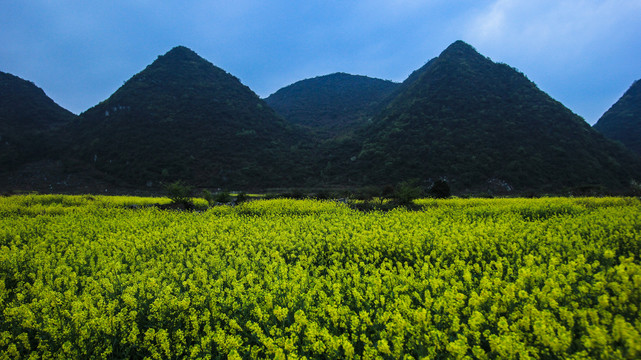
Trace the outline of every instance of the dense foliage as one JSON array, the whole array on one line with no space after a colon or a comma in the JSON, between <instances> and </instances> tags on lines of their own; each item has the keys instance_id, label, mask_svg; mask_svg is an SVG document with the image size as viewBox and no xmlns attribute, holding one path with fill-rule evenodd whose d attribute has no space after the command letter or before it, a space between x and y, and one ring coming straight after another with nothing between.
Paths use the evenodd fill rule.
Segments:
<instances>
[{"instance_id":1,"label":"dense foliage","mask_svg":"<svg viewBox=\"0 0 641 360\"><path fill-rule=\"evenodd\" d=\"M475 51L470 45L458 41L451 45L436 58L412 74L402 85L396 97L373 119L373 123L362 131L351 141L344 141L327 149L327 166L323 174L328 182L345 183L346 179L361 184L378 184L395 183L414 177L434 180L445 177L455 190L483 190L494 187L519 191L531 189L560 193L566 189L588 185L600 185L606 188L625 188L632 179L641 178L641 160L596 132L582 119L543 92L522 74L509 66L495 63Z\"/></svg>"},{"instance_id":2,"label":"dense foliage","mask_svg":"<svg viewBox=\"0 0 641 360\"><path fill-rule=\"evenodd\" d=\"M290 184L301 171L290 171L300 168L300 157L305 154L304 148L309 141L306 136L279 117L253 92L236 78L184 47L176 47L155 61L145 69L131 78L107 100L84 112L71 128L68 157L79 156L100 170L137 186L184 179L192 185L206 187L279 186Z\"/></svg>"},{"instance_id":3,"label":"dense foliage","mask_svg":"<svg viewBox=\"0 0 641 360\"><path fill-rule=\"evenodd\" d=\"M46 124L63 124L74 115L58 107L34 85L3 74L0 102L0 171L12 170L0 177L0 191L83 192L112 191L128 193L139 190L162 191L162 185L180 180L197 188L269 191L273 188L339 188L384 187L417 178L419 187L428 188L440 179L445 180L453 194L631 194L630 184L641 182L641 158L592 129L582 119L543 92L525 76L509 66L492 62L459 40L421 68L412 73L403 84L341 73L304 80L279 90L267 99L283 116L279 115L238 79L184 47L176 47L132 77L110 97L52 133ZM632 124L618 131L630 136L629 146L640 138ZM629 107L621 105L611 112L629 117ZM622 99L622 103L639 103L632 91Z\"/></svg>"},{"instance_id":4,"label":"dense foliage","mask_svg":"<svg viewBox=\"0 0 641 360\"><path fill-rule=\"evenodd\" d=\"M637 80L632 85L624 94L599 120L594 126L594 128L609 138L619 141L632 150L641 155L641 80Z\"/></svg>"},{"instance_id":5,"label":"dense foliage","mask_svg":"<svg viewBox=\"0 0 641 360\"><path fill-rule=\"evenodd\" d=\"M74 119L75 115L59 106L34 84L11 74L0 72L0 173L47 154L52 140L46 135L53 129L69 122Z\"/></svg>"},{"instance_id":6,"label":"dense foliage","mask_svg":"<svg viewBox=\"0 0 641 360\"><path fill-rule=\"evenodd\" d=\"M641 354L641 202L637 199L614 198L467 200L418 200L423 211L359 212L329 201L286 200L252 201L236 207L221 206L199 213L122 208L137 202L154 203L159 199L51 196L0 197L0 357L10 359L30 358L106 358L154 359L187 358L365 359L474 358L638 358Z\"/></svg>"},{"instance_id":7,"label":"dense foliage","mask_svg":"<svg viewBox=\"0 0 641 360\"><path fill-rule=\"evenodd\" d=\"M308 79L302 80L278 90L278 91L265 99L266 103L291 123L302 125L314 131L318 136L323 137L343 136L357 128L366 125L371 117L379 110L378 106L398 88L400 84L389 81L344 73L335 73Z\"/></svg>"}]
</instances>

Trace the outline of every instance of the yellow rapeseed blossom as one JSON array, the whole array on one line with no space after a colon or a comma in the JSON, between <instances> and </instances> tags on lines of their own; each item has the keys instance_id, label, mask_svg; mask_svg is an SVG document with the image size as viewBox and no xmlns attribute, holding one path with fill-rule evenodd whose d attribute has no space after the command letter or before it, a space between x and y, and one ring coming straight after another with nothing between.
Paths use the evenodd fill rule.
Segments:
<instances>
[{"instance_id":1,"label":"yellow rapeseed blossom","mask_svg":"<svg viewBox=\"0 0 641 360\"><path fill-rule=\"evenodd\" d=\"M416 201L420 211L359 212L337 202L287 199L251 201L235 207L222 206L199 212L164 211L149 205L170 202L162 198L43 195L24 195L0 198L0 359L37 358L150 358L309 359L380 358L421 359L444 358L638 358L641 354L641 200L630 198L457 199Z\"/></svg>"}]
</instances>

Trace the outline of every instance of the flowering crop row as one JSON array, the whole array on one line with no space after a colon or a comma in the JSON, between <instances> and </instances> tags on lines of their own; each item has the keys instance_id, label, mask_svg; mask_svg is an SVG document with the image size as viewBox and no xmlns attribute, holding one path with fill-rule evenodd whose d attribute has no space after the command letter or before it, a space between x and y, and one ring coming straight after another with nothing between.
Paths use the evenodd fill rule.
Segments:
<instances>
[{"instance_id":1,"label":"flowering crop row","mask_svg":"<svg viewBox=\"0 0 641 360\"><path fill-rule=\"evenodd\" d=\"M420 200L423 211L357 212L337 203L306 200L255 201L234 207L221 206L197 213L121 207L137 199L70 197L50 198L34 195L0 199L0 358L141 358L160 359L183 358L373 359L470 358L637 358L641 356L641 202L637 199L564 199Z\"/></svg>"}]
</instances>

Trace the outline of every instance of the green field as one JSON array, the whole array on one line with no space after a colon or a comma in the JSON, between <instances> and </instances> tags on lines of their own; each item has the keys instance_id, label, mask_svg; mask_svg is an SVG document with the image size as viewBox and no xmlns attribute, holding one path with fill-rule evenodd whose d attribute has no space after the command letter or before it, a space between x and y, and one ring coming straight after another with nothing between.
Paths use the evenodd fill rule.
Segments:
<instances>
[{"instance_id":1,"label":"green field","mask_svg":"<svg viewBox=\"0 0 641 360\"><path fill-rule=\"evenodd\" d=\"M422 211L360 212L335 202L304 200L258 200L235 206L217 206L201 212L166 211L146 204L167 203L168 199L89 196L27 195L0 198L0 359L143 359L233 359L248 358L309 359L574 358L641 358L641 200L628 198L457 199L416 201Z\"/></svg>"}]
</instances>

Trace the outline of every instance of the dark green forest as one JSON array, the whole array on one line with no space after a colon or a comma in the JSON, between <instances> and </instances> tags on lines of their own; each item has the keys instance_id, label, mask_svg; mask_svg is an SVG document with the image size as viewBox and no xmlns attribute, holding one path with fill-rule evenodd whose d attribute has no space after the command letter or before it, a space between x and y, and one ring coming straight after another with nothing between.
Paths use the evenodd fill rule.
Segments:
<instances>
[{"instance_id":1,"label":"dark green forest","mask_svg":"<svg viewBox=\"0 0 641 360\"><path fill-rule=\"evenodd\" d=\"M641 155L641 80L636 80L624 94L598 121L594 126L595 129L602 133L607 137L620 142L630 149Z\"/></svg>"},{"instance_id":2,"label":"dark green forest","mask_svg":"<svg viewBox=\"0 0 641 360\"><path fill-rule=\"evenodd\" d=\"M59 106L45 94L43 90L39 88L33 83L7 73L0 72L0 169L7 171L15 168L24 163L38 159L51 150L51 142L56 140L50 138L49 133L74 119L75 115Z\"/></svg>"},{"instance_id":3,"label":"dark green forest","mask_svg":"<svg viewBox=\"0 0 641 360\"><path fill-rule=\"evenodd\" d=\"M33 84L8 74L2 74L0 100L1 192L30 191L86 192L95 189L128 192L139 190L156 191L179 180L195 188L248 190L291 189L369 189L368 193L380 193L399 184L413 184L427 190L435 184L446 184L453 194L495 194L499 195L627 193L633 181L641 181L641 157L624 146L634 149L634 142L611 135L607 127L628 135L638 128L638 82L606 113L595 130L565 106L543 92L521 72L505 64L495 63L462 41L457 41L408 77L402 84L361 76L337 73L297 82L262 100L238 79L184 47L176 47L133 76L109 98L77 116L59 107ZM624 123L606 119L613 116L627 119Z\"/></svg>"},{"instance_id":4,"label":"dark green forest","mask_svg":"<svg viewBox=\"0 0 641 360\"><path fill-rule=\"evenodd\" d=\"M540 90L520 72L504 64L498 64L479 54L469 45L460 41L451 45L439 56L414 73L402 84L401 91L374 119L372 125L362 130L352 141L344 143L339 153L330 148L327 179L373 184L395 183L410 178L419 178L429 182L438 179L447 179L459 189L477 190L500 183L506 189L546 191L591 186L614 188L627 186L630 178L639 176L639 159L622 147L609 141L595 131L581 118Z\"/></svg>"},{"instance_id":5,"label":"dark green forest","mask_svg":"<svg viewBox=\"0 0 641 360\"><path fill-rule=\"evenodd\" d=\"M380 105L398 88L400 84L379 79L343 73L336 73L300 81L285 87L279 90L265 99L266 103L291 123L301 125L314 132L316 136L322 139L349 135L356 129L366 126L374 115L380 110Z\"/></svg>"},{"instance_id":6,"label":"dark green forest","mask_svg":"<svg viewBox=\"0 0 641 360\"><path fill-rule=\"evenodd\" d=\"M187 48L177 47L159 58L145 69L130 79L107 100L81 114L70 129L68 141L69 156L78 156L84 161L93 163L96 168L135 186L175 181L181 179L199 187L245 187L278 186L281 182L292 183L300 182L304 173L289 171L300 167L301 158L308 143L307 135L281 118L254 93L236 78L203 59Z\"/></svg>"}]
</instances>

